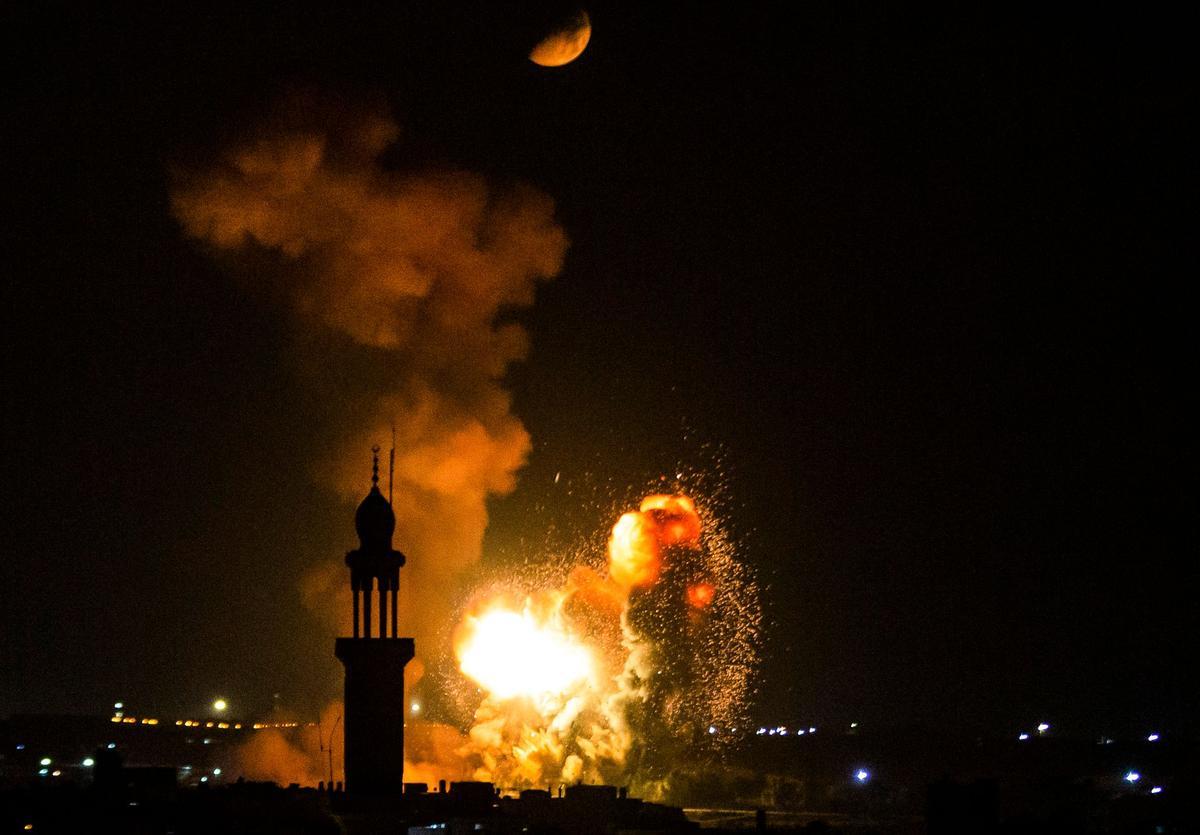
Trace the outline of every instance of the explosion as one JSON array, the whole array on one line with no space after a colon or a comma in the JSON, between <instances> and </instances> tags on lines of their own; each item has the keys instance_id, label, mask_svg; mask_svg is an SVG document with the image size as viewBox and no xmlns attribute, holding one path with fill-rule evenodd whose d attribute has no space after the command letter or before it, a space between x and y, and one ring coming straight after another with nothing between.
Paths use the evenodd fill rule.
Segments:
<instances>
[{"instance_id":1,"label":"explosion","mask_svg":"<svg viewBox=\"0 0 1200 835\"><path fill-rule=\"evenodd\" d=\"M521 595L513 593L514 578L476 594L455 633L454 646L459 671L478 687L472 726L458 756L468 763L470 777L513 788L579 781L636 783L643 794L658 795L679 755L709 737L699 731L713 723L732 728L743 718L755 664L759 620L757 590L731 552L730 543L718 525L705 526L690 496L656 494L644 498L638 510L622 514L611 530L603 572L588 564L574 565L560 585L533 587Z\"/></svg>"},{"instance_id":2,"label":"explosion","mask_svg":"<svg viewBox=\"0 0 1200 835\"><path fill-rule=\"evenodd\" d=\"M459 657L461 671L499 698L522 696L536 699L567 691L581 685L593 677L593 662L590 650L567 631L561 622L561 610L551 623L541 622L527 606L521 614L497 607L477 616L470 615L465 624L466 634L462 641Z\"/></svg>"},{"instance_id":3,"label":"explosion","mask_svg":"<svg viewBox=\"0 0 1200 835\"><path fill-rule=\"evenodd\" d=\"M473 720L465 737L453 724L410 720L406 769L409 780L472 777L514 787L580 780L635 783L649 796L709 724L733 728L742 721L755 663L760 613L756 590L718 523L684 494L652 494L614 523L604 553L590 554L552 583L516 576L478 593L463 609L451 604L463 571L480 558L489 498L510 492L532 446L505 386L506 371L527 352L528 335L510 314L531 304L538 284L559 274L568 244L549 197L526 184L499 182L471 171L409 163L399 126L383 105L301 90L285 98L214 155L175 167L170 206L182 229L289 311L297 333L287 344L289 371L313 413L308 452L321 481L357 501L364 476L359 451L390 432L395 442L396 546L414 556L400 589L401 632L415 636L422 655L409 666L409 688L446 658L451 619L463 611L453 636L454 658L472 693L457 700ZM248 771L276 779L308 780L334 770L330 762L313 762L312 746L264 737L247 755ZM310 571L303 583L304 599L342 635L348 632L349 593L341 560L327 560Z\"/></svg>"}]
</instances>

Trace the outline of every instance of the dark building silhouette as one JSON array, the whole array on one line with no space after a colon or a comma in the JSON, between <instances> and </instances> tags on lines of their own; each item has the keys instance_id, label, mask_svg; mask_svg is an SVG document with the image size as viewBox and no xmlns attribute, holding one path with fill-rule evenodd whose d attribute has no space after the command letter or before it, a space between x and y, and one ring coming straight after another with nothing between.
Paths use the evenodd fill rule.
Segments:
<instances>
[{"instance_id":1,"label":"dark building silhouette","mask_svg":"<svg viewBox=\"0 0 1200 835\"><path fill-rule=\"evenodd\" d=\"M403 785L404 739L404 668L414 656L414 640L397 636L397 596L400 567L405 564L405 556L391 546L396 521L389 498L385 498L378 487L378 447L375 451L371 489L356 511L355 525L361 545L347 554L353 599L353 636L336 639L335 654L345 667L344 712L345 791L352 796L400 796ZM378 629L375 637L372 633L372 599L378 590Z\"/></svg>"}]
</instances>

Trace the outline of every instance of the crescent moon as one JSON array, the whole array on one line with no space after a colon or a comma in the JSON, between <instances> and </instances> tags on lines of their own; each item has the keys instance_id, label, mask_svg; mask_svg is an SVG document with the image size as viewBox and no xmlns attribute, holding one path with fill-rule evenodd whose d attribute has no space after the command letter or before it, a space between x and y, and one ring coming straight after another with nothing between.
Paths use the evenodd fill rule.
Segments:
<instances>
[{"instance_id":1,"label":"crescent moon","mask_svg":"<svg viewBox=\"0 0 1200 835\"><path fill-rule=\"evenodd\" d=\"M557 67L565 65L573 61L584 51L590 39L591 31L590 19L585 11L580 11L562 28L552 33L535 46L529 55L529 60L536 64L546 67Z\"/></svg>"}]
</instances>

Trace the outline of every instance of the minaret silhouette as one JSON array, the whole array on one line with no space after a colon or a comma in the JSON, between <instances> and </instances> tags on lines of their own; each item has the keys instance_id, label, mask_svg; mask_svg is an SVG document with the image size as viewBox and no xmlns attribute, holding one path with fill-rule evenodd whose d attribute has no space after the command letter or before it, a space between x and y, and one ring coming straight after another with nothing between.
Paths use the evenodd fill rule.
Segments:
<instances>
[{"instance_id":1,"label":"minaret silhouette","mask_svg":"<svg viewBox=\"0 0 1200 835\"><path fill-rule=\"evenodd\" d=\"M404 696L404 668L414 655L414 640L397 636L397 594L400 568L407 562L404 554L392 548L395 519L391 503L378 489L378 446L373 448L372 488L357 509L354 522L361 545L347 554L353 600L353 636L336 639L335 654L345 667L344 724L345 789L350 796L401 795L403 783L405 701ZM372 637L372 595L378 587L378 637Z\"/></svg>"}]
</instances>

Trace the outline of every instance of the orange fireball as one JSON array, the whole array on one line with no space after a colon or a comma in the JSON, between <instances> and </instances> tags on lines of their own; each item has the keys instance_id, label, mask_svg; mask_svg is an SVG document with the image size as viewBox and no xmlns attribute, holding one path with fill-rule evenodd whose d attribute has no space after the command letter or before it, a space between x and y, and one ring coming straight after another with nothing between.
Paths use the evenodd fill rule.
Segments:
<instances>
[{"instance_id":1,"label":"orange fireball","mask_svg":"<svg viewBox=\"0 0 1200 835\"><path fill-rule=\"evenodd\" d=\"M653 517L658 527L660 543L665 546L684 545L698 548L701 530L701 522L693 502L688 496L680 494L672 495L649 495L641 502L640 511Z\"/></svg>"},{"instance_id":2,"label":"orange fireball","mask_svg":"<svg viewBox=\"0 0 1200 835\"><path fill-rule=\"evenodd\" d=\"M700 518L691 499L683 494L671 495L656 494L645 497L638 512L628 512L622 515L614 527L608 545L610 578L624 588L652 585L657 581L662 570L662 548L680 545L691 548L699 547L701 528Z\"/></svg>"},{"instance_id":3,"label":"orange fireball","mask_svg":"<svg viewBox=\"0 0 1200 835\"><path fill-rule=\"evenodd\" d=\"M608 543L610 575L615 582L626 587L651 585L657 580L661 566L657 526L652 518L639 512L627 512L621 516L614 527Z\"/></svg>"}]
</instances>

